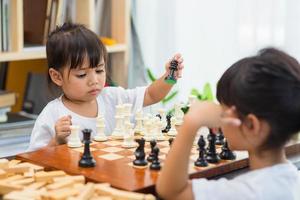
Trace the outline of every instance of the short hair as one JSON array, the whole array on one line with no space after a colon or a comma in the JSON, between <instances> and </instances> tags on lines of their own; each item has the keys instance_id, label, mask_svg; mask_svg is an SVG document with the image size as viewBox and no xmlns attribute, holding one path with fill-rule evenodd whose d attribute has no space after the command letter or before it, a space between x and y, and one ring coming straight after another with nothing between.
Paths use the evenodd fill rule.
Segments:
<instances>
[{"instance_id":1,"label":"short hair","mask_svg":"<svg viewBox=\"0 0 300 200\"><path fill-rule=\"evenodd\" d=\"M87 57L90 67L93 68L97 67L103 57L105 64L107 63L107 52L105 47L96 34L87 28L83 25L68 22L63 24L62 26L57 26L55 30L50 33L47 41L46 48L48 68L53 68L58 70L68 65L72 69L82 66L85 57Z\"/></svg>"},{"instance_id":2,"label":"short hair","mask_svg":"<svg viewBox=\"0 0 300 200\"><path fill-rule=\"evenodd\" d=\"M281 51L274 48L267 48L261 50L256 56L244 58L235 63L228 69L225 72L217 84L217 98L220 103L229 106L235 106L239 116L242 120L246 115L251 113L255 115L260 119L265 120L270 126L270 133L262 147L266 149L274 149L282 146L290 139L292 135L300 130L300 66L296 59Z\"/></svg>"}]
</instances>

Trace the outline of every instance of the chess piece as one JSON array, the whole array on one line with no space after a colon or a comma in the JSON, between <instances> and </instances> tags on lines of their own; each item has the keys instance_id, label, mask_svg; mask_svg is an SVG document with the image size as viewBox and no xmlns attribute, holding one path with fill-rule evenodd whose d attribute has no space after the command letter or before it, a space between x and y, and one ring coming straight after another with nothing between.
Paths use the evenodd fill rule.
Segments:
<instances>
[{"instance_id":1,"label":"chess piece","mask_svg":"<svg viewBox=\"0 0 300 200\"><path fill-rule=\"evenodd\" d=\"M197 160L195 161L194 165L198 167L204 167L208 166L208 164L205 158L205 147L206 143L203 136L202 135L199 137L198 144L199 152L199 156Z\"/></svg>"},{"instance_id":2,"label":"chess piece","mask_svg":"<svg viewBox=\"0 0 300 200\"><path fill-rule=\"evenodd\" d=\"M151 162L154 160L154 156L155 156L154 152L154 148L156 145L156 141L154 140L152 140L150 141L151 151L148 157L147 158L148 161Z\"/></svg>"},{"instance_id":3,"label":"chess piece","mask_svg":"<svg viewBox=\"0 0 300 200\"><path fill-rule=\"evenodd\" d=\"M94 138L94 140L100 142L107 141L108 139L104 132L105 126L104 119L103 117L99 117L98 116L97 121L96 127L97 133Z\"/></svg>"},{"instance_id":4,"label":"chess piece","mask_svg":"<svg viewBox=\"0 0 300 200\"><path fill-rule=\"evenodd\" d=\"M143 130L143 114L142 110L140 110L136 112L135 121L136 119L136 125L134 131L134 132L138 134L142 134Z\"/></svg>"},{"instance_id":5,"label":"chess piece","mask_svg":"<svg viewBox=\"0 0 300 200\"><path fill-rule=\"evenodd\" d=\"M91 139L90 141L91 135L92 130L90 129L84 129L83 131L82 129L83 137L84 147L84 151L82 157L79 162L79 166L82 167L94 167L96 165L96 161L94 160L90 151L90 147Z\"/></svg>"},{"instance_id":6,"label":"chess piece","mask_svg":"<svg viewBox=\"0 0 300 200\"><path fill-rule=\"evenodd\" d=\"M228 146L227 140L225 140L223 147L222 145L222 150L220 154L219 155L221 159L226 160L235 160L236 158L236 157L235 153L230 150Z\"/></svg>"},{"instance_id":7,"label":"chess piece","mask_svg":"<svg viewBox=\"0 0 300 200\"><path fill-rule=\"evenodd\" d=\"M132 127L133 127L133 124L127 122L125 125L125 133L123 143L122 142L122 147L127 148L132 148L136 147L136 144L134 140L134 131Z\"/></svg>"},{"instance_id":8,"label":"chess piece","mask_svg":"<svg viewBox=\"0 0 300 200\"><path fill-rule=\"evenodd\" d=\"M178 66L178 62L176 60L172 60L170 64L170 68L169 66L170 71L169 75L165 78L165 82L169 84L173 84L172 85L176 83L177 81L175 76L175 72L179 69L177 68Z\"/></svg>"},{"instance_id":9,"label":"chess piece","mask_svg":"<svg viewBox=\"0 0 300 200\"><path fill-rule=\"evenodd\" d=\"M218 145L223 145L224 143L224 136L220 128L218 132L216 135L216 139L215 144Z\"/></svg>"},{"instance_id":10,"label":"chess piece","mask_svg":"<svg viewBox=\"0 0 300 200\"><path fill-rule=\"evenodd\" d=\"M119 115L116 115L115 117L116 121L116 125L114 130L111 136L114 139L123 139L124 136L123 131L123 116Z\"/></svg>"},{"instance_id":11,"label":"chess piece","mask_svg":"<svg viewBox=\"0 0 300 200\"><path fill-rule=\"evenodd\" d=\"M159 149L156 145L153 149L154 157L152 162L150 166L150 169L153 170L160 170L161 168L160 162L158 157L159 153Z\"/></svg>"},{"instance_id":12,"label":"chess piece","mask_svg":"<svg viewBox=\"0 0 300 200\"><path fill-rule=\"evenodd\" d=\"M68 137L68 139L67 146L71 148L75 148L83 146L82 145L82 143L79 137L79 128L81 128L77 125L71 125L70 128L71 129L71 133Z\"/></svg>"},{"instance_id":13,"label":"chess piece","mask_svg":"<svg viewBox=\"0 0 300 200\"><path fill-rule=\"evenodd\" d=\"M173 117L171 119L171 127L167 134L167 135L172 136L176 136L177 135L177 131L175 126L176 120L176 119L177 118Z\"/></svg>"},{"instance_id":14,"label":"chess piece","mask_svg":"<svg viewBox=\"0 0 300 200\"><path fill-rule=\"evenodd\" d=\"M169 141L169 143L170 148L174 140L174 138L169 138L168 143Z\"/></svg>"},{"instance_id":15,"label":"chess piece","mask_svg":"<svg viewBox=\"0 0 300 200\"><path fill-rule=\"evenodd\" d=\"M178 103L174 105L175 110L175 114L174 116L176 120L175 123L175 125L179 125L178 126L182 124L183 122L184 112L181 110L182 106L180 103Z\"/></svg>"},{"instance_id":16,"label":"chess piece","mask_svg":"<svg viewBox=\"0 0 300 200\"><path fill-rule=\"evenodd\" d=\"M160 120L162 123L162 128L160 129L164 130L167 125L166 116L166 110L162 108L160 108L159 110L158 108L158 113L160 114L158 114L160 118Z\"/></svg>"},{"instance_id":17,"label":"chess piece","mask_svg":"<svg viewBox=\"0 0 300 200\"><path fill-rule=\"evenodd\" d=\"M136 139L136 141L138 144L138 146L134 153L134 154L136 158L133 162L133 165L138 166L146 166L148 164L145 158L145 151L144 149L145 145L145 141L142 137L141 139Z\"/></svg>"},{"instance_id":18,"label":"chess piece","mask_svg":"<svg viewBox=\"0 0 300 200\"><path fill-rule=\"evenodd\" d=\"M212 163L217 163L219 162L219 158L216 152L215 139L215 134L210 131L209 135L208 136L208 141L209 143L206 155L205 159L206 157L207 162Z\"/></svg>"},{"instance_id":19,"label":"chess piece","mask_svg":"<svg viewBox=\"0 0 300 200\"><path fill-rule=\"evenodd\" d=\"M170 114L169 113L166 117L166 123L167 121L165 129L161 132L167 133L168 131L169 133L169 131L171 127L171 121L172 115Z\"/></svg>"},{"instance_id":20,"label":"chess piece","mask_svg":"<svg viewBox=\"0 0 300 200\"><path fill-rule=\"evenodd\" d=\"M154 119L154 130L153 128L154 132L154 139L158 141L161 141L166 139L162 132L162 122L159 117L156 116Z\"/></svg>"}]
</instances>

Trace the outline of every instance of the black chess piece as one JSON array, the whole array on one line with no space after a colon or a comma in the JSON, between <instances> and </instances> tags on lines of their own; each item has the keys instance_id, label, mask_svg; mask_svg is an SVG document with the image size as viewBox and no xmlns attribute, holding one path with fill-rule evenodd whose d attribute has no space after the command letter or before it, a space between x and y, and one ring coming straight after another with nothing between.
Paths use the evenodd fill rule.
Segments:
<instances>
[{"instance_id":1,"label":"black chess piece","mask_svg":"<svg viewBox=\"0 0 300 200\"><path fill-rule=\"evenodd\" d=\"M218 145L223 145L224 143L224 136L222 131L221 130L220 128L218 132L216 135L216 139L215 144Z\"/></svg>"},{"instance_id":2,"label":"black chess piece","mask_svg":"<svg viewBox=\"0 0 300 200\"><path fill-rule=\"evenodd\" d=\"M222 150L220 154L219 155L221 159L226 160L235 160L236 158L236 156L234 152L233 152L229 149L227 140L225 140L223 147L222 145Z\"/></svg>"},{"instance_id":3,"label":"black chess piece","mask_svg":"<svg viewBox=\"0 0 300 200\"><path fill-rule=\"evenodd\" d=\"M169 66L170 71L169 75L165 78L165 82L169 84L173 84L172 85L176 83L177 81L175 75L175 71L179 70L178 69L177 66L178 68L178 62L176 60L172 60L170 64L170 68Z\"/></svg>"},{"instance_id":4,"label":"black chess piece","mask_svg":"<svg viewBox=\"0 0 300 200\"><path fill-rule=\"evenodd\" d=\"M156 117L159 117L161 121L162 117L160 114L156 114Z\"/></svg>"},{"instance_id":5,"label":"black chess piece","mask_svg":"<svg viewBox=\"0 0 300 200\"><path fill-rule=\"evenodd\" d=\"M160 162L158 157L159 153L159 149L156 145L153 150L154 152L154 159L151 164L150 167L151 170L160 170L161 168Z\"/></svg>"},{"instance_id":6,"label":"black chess piece","mask_svg":"<svg viewBox=\"0 0 300 200\"><path fill-rule=\"evenodd\" d=\"M94 167L96 165L96 161L94 160L90 151L90 145L91 141L90 139L92 130L90 129L86 129L82 130L83 135L84 151L82 157L79 162L79 166L82 167Z\"/></svg>"},{"instance_id":7,"label":"black chess piece","mask_svg":"<svg viewBox=\"0 0 300 200\"><path fill-rule=\"evenodd\" d=\"M171 139L170 137L168 141L169 143L170 148L172 144L174 140L175 139L171 137Z\"/></svg>"},{"instance_id":8,"label":"black chess piece","mask_svg":"<svg viewBox=\"0 0 300 200\"><path fill-rule=\"evenodd\" d=\"M216 136L215 135L212 130L213 129L209 128L209 134L207 136L207 141L210 141L212 137ZM206 149L207 152L209 152L209 144Z\"/></svg>"},{"instance_id":9,"label":"black chess piece","mask_svg":"<svg viewBox=\"0 0 300 200\"><path fill-rule=\"evenodd\" d=\"M134 154L136 158L133 162L134 165L137 166L146 166L148 164L145 158L145 149L144 151L145 143L145 139L143 138L139 139L136 139L136 141L138 144L138 146L134 153Z\"/></svg>"},{"instance_id":10,"label":"black chess piece","mask_svg":"<svg viewBox=\"0 0 300 200\"><path fill-rule=\"evenodd\" d=\"M198 143L199 151L199 155L198 159L194 162L194 165L198 167L204 167L208 166L208 163L205 158L205 147L206 143L203 136L201 135L199 139L197 145Z\"/></svg>"},{"instance_id":11,"label":"black chess piece","mask_svg":"<svg viewBox=\"0 0 300 200\"><path fill-rule=\"evenodd\" d=\"M170 132L169 131L171 128L171 121L172 115L171 114L167 114L166 116L167 124L164 130L161 131L164 133Z\"/></svg>"},{"instance_id":12,"label":"black chess piece","mask_svg":"<svg viewBox=\"0 0 300 200\"><path fill-rule=\"evenodd\" d=\"M210 132L208 139L208 148L206 153L206 157L205 157L208 163L218 163L220 159L217 153L216 154L216 149L215 142L216 138L214 137L216 137L214 133Z\"/></svg>"},{"instance_id":13,"label":"black chess piece","mask_svg":"<svg viewBox=\"0 0 300 200\"><path fill-rule=\"evenodd\" d=\"M155 154L154 156L154 148L156 145L156 141L154 140L152 140L150 141L151 151L148 157L147 156L147 161L152 162L154 158Z\"/></svg>"}]
</instances>

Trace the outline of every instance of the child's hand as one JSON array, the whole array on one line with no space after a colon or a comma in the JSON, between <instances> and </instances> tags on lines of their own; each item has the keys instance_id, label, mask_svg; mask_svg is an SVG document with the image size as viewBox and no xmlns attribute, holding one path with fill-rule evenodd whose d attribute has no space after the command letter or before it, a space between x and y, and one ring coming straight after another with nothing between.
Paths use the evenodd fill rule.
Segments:
<instances>
[{"instance_id":1,"label":"child's hand","mask_svg":"<svg viewBox=\"0 0 300 200\"><path fill-rule=\"evenodd\" d=\"M61 118L56 122L55 127L55 133L56 133L55 137L56 141L58 144L62 144L66 143L66 137L68 137L69 136L71 132L70 125L72 124L71 121L71 116L69 115Z\"/></svg>"},{"instance_id":2,"label":"child's hand","mask_svg":"<svg viewBox=\"0 0 300 200\"><path fill-rule=\"evenodd\" d=\"M170 73L170 69L169 69L171 65L172 64L170 64L172 60L176 60L178 63L177 69L178 69L175 73L175 77L176 81L177 79L182 77L182 71L184 67L183 62L183 58L180 53L176 53L173 57L173 58L168 61L165 66L166 70L166 74L169 74Z\"/></svg>"}]
</instances>

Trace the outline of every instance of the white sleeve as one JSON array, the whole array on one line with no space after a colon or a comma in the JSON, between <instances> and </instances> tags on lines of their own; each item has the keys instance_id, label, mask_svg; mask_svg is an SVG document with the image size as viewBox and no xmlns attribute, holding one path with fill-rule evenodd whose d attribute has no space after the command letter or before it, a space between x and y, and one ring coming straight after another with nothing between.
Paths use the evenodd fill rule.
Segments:
<instances>
[{"instance_id":1,"label":"white sleeve","mask_svg":"<svg viewBox=\"0 0 300 200\"><path fill-rule=\"evenodd\" d=\"M217 200L221 199L232 200L240 199L247 200L254 200L258 198L255 191L255 188L253 188L248 184L245 183L247 182L232 180L228 180L224 178L223 178L216 180L209 180L202 178L200 179L193 179L192 182L192 188L195 200Z\"/></svg>"},{"instance_id":2,"label":"white sleeve","mask_svg":"<svg viewBox=\"0 0 300 200\"><path fill-rule=\"evenodd\" d=\"M50 112L49 114L49 109L44 109L39 116L36 121L33 129L31 134L30 143L28 148L27 151L34 151L43 147L47 146L51 140L54 136L54 124L55 126L54 120L49 117L52 116Z\"/></svg>"}]
</instances>

